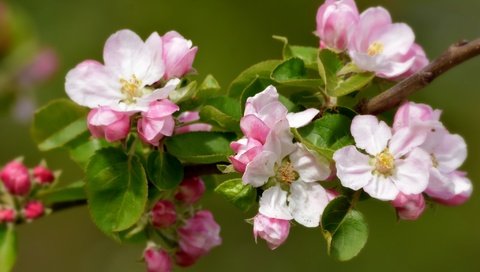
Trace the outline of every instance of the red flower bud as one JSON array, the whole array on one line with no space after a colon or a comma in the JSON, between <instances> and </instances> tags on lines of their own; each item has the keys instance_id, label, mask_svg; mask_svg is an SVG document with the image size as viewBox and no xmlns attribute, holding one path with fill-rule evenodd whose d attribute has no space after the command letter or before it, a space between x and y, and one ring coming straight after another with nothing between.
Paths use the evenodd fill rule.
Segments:
<instances>
[{"instance_id":1,"label":"red flower bud","mask_svg":"<svg viewBox=\"0 0 480 272\"><path fill-rule=\"evenodd\" d=\"M0 172L0 179L2 180L5 187L10 194L22 196L26 195L29 193L31 186L28 170L21 162L17 161L12 161L6 165Z\"/></svg>"},{"instance_id":2,"label":"red flower bud","mask_svg":"<svg viewBox=\"0 0 480 272\"><path fill-rule=\"evenodd\" d=\"M51 184L55 179L55 177L51 170L43 166L39 165L33 169L33 174L34 180L41 184Z\"/></svg>"}]
</instances>

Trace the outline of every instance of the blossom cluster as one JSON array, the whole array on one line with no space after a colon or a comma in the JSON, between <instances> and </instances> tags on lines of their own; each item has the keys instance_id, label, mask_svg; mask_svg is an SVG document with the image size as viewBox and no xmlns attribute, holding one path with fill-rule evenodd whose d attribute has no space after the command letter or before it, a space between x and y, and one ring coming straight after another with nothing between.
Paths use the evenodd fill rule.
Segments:
<instances>
[{"instance_id":1,"label":"blossom cluster","mask_svg":"<svg viewBox=\"0 0 480 272\"><path fill-rule=\"evenodd\" d=\"M425 202L422 192L436 202L447 205L458 205L463 203L470 197L472 190L472 185L465 173L458 170L467 157L467 148L464 139L459 135L450 133L440 121L440 110L433 110L429 105L407 102L400 107L396 113L392 129L386 123L370 115L359 115L353 119L351 129L356 145L348 146L337 151L334 156L336 163L337 175L342 185L354 190L362 189L372 197L382 200L391 200L401 219L414 220L420 216L425 207Z\"/></svg>"},{"instance_id":2,"label":"blossom cluster","mask_svg":"<svg viewBox=\"0 0 480 272\"><path fill-rule=\"evenodd\" d=\"M56 179L56 175L42 163L32 169L28 169L21 160L14 160L5 165L0 171L0 179L2 182L0 185L0 224L7 223L11 223L22 220L31 221L40 217L46 213L46 209L41 201L35 200L34 196L37 191L48 188Z\"/></svg>"},{"instance_id":3,"label":"blossom cluster","mask_svg":"<svg viewBox=\"0 0 480 272\"><path fill-rule=\"evenodd\" d=\"M316 33L320 38L320 46L339 52L346 51L354 63L360 70L374 72L378 77L390 79L401 79L409 76L425 67L429 62L421 46L415 43L415 34L407 24L401 23L393 23L391 16L387 10L382 7L371 7L360 14L354 0L327 0L318 10L316 19L317 25Z\"/></svg>"},{"instance_id":4,"label":"blossom cluster","mask_svg":"<svg viewBox=\"0 0 480 272\"><path fill-rule=\"evenodd\" d=\"M91 108L88 118L88 126L91 133L94 137L103 138L110 142L122 140L126 138L130 132L132 123L135 123L139 136L145 143L157 146L163 137L191 131L207 131L211 129L210 125L200 123L192 124L199 120L198 112L186 112L174 119L173 115L180 110L178 106L168 98L170 94L181 91L176 89L182 84L180 78L194 71L192 66L198 47L192 47L192 42L186 39L175 31L171 31L162 36L157 33L152 33L145 42L136 34L129 30L121 30L110 36L106 42L103 53L104 64L94 60L87 60L80 63L67 74L65 86L68 96L79 105Z\"/></svg>"},{"instance_id":5,"label":"blossom cluster","mask_svg":"<svg viewBox=\"0 0 480 272\"><path fill-rule=\"evenodd\" d=\"M145 249L144 258L149 272L168 272L172 271L173 261L179 266L186 267L193 265L199 258L207 254L213 248L221 244L221 239L219 235L220 227L215 221L211 212L207 210L202 210L192 211L191 208L202 196L205 190L205 186L203 180L198 177L191 177L183 180L176 192L173 200L162 199L157 201L149 214L151 224L156 231L163 233L170 233L174 247L159 246L152 241L148 242L147 248Z\"/></svg>"}]
</instances>

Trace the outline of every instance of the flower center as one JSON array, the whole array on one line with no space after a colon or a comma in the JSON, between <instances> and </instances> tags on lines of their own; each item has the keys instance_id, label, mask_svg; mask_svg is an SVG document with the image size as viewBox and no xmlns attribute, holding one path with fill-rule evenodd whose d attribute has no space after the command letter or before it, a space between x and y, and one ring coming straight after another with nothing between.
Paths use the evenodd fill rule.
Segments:
<instances>
[{"instance_id":1,"label":"flower center","mask_svg":"<svg viewBox=\"0 0 480 272\"><path fill-rule=\"evenodd\" d=\"M439 163L437 159L434 154L431 154L432 165L435 169L436 168L439 166Z\"/></svg>"},{"instance_id":2,"label":"flower center","mask_svg":"<svg viewBox=\"0 0 480 272\"><path fill-rule=\"evenodd\" d=\"M125 98L124 102L129 103L134 103L136 99L137 98L143 95L143 93L141 89L142 81L137 78L136 75L133 74L129 80L123 79L125 78L120 78L121 88L121 92L125 95L126 99Z\"/></svg>"},{"instance_id":3,"label":"flower center","mask_svg":"<svg viewBox=\"0 0 480 272\"><path fill-rule=\"evenodd\" d=\"M286 161L282 163L282 164L277 170L277 179L284 183L291 184L291 183L299 178L299 175L295 170L293 166L290 161Z\"/></svg>"},{"instance_id":4,"label":"flower center","mask_svg":"<svg viewBox=\"0 0 480 272\"><path fill-rule=\"evenodd\" d=\"M373 42L369 47L367 51L367 54L372 57L380 54L384 51L384 47L383 43L376 41L377 42Z\"/></svg>"},{"instance_id":5,"label":"flower center","mask_svg":"<svg viewBox=\"0 0 480 272\"><path fill-rule=\"evenodd\" d=\"M393 171L395 167L395 162L394 158L387 148L382 153L378 154L375 159L375 171L385 176L391 176Z\"/></svg>"}]
</instances>

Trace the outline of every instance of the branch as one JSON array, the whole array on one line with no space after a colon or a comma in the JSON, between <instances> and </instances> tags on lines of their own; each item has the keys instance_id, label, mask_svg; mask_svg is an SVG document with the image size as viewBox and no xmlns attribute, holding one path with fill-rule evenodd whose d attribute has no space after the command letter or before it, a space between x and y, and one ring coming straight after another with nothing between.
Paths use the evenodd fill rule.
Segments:
<instances>
[{"instance_id":1,"label":"branch","mask_svg":"<svg viewBox=\"0 0 480 272\"><path fill-rule=\"evenodd\" d=\"M470 42L466 41L463 41L453 45L446 51L422 70L405 79L384 92L374 97L368 101L360 103L357 107L358 111L362 114L378 114L395 107L402 103L408 96L419 90L424 88L439 76L456 66L480 54L480 39L477 39Z\"/></svg>"}]
</instances>

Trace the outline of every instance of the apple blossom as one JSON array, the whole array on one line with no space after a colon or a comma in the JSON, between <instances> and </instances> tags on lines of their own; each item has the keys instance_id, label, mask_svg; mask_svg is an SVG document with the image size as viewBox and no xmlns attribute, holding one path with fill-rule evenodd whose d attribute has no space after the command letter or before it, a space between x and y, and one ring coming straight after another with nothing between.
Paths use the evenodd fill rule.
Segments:
<instances>
[{"instance_id":1,"label":"apple blossom","mask_svg":"<svg viewBox=\"0 0 480 272\"><path fill-rule=\"evenodd\" d=\"M157 146L159 145L159 141L165 136L171 136L174 130L175 124L172 114L180 109L179 107L168 99L164 99L152 102L149 107L147 112L142 112L142 118L138 121L137 125L137 129L140 137L144 142Z\"/></svg>"},{"instance_id":2,"label":"apple blossom","mask_svg":"<svg viewBox=\"0 0 480 272\"><path fill-rule=\"evenodd\" d=\"M42 202L33 200L33 201L28 202L23 209L23 214L26 219L31 220L36 219L44 215L45 211L45 208Z\"/></svg>"},{"instance_id":3,"label":"apple blossom","mask_svg":"<svg viewBox=\"0 0 480 272\"><path fill-rule=\"evenodd\" d=\"M176 223L177 217L177 216L174 204L170 201L166 200L161 200L157 202L156 203L152 209L151 214L151 218L153 226L157 228L167 228L171 226Z\"/></svg>"},{"instance_id":4,"label":"apple blossom","mask_svg":"<svg viewBox=\"0 0 480 272\"><path fill-rule=\"evenodd\" d=\"M220 231L220 226L215 221L211 212L206 210L197 211L194 216L187 220L187 223L178 229L180 250L193 258L202 256L208 253L213 248L221 244L222 240L219 235Z\"/></svg>"},{"instance_id":5,"label":"apple blossom","mask_svg":"<svg viewBox=\"0 0 480 272\"><path fill-rule=\"evenodd\" d=\"M109 142L113 142L125 139L128 135L130 131L130 115L123 112L119 112L115 111L110 108L105 106L101 106L101 107L93 109L90 111L87 117L88 128L92 135L96 138L105 138Z\"/></svg>"},{"instance_id":6,"label":"apple blossom","mask_svg":"<svg viewBox=\"0 0 480 272\"><path fill-rule=\"evenodd\" d=\"M412 30L408 25L401 23L393 23L390 15L388 11L381 7L369 8L360 15L360 19L356 27L352 29L348 48L348 52L354 64L362 70L374 72L378 77L387 78L392 78L400 76L409 70L415 62L415 54L409 58L405 57L409 52L415 40L415 36Z\"/></svg>"},{"instance_id":7,"label":"apple blossom","mask_svg":"<svg viewBox=\"0 0 480 272\"><path fill-rule=\"evenodd\" d=\"M5 223L10 223L15 221L16 217L16 212L15 210L10 208L6 208L0 207L0 224Z\"/></svg>"},{"instance_id":8,"label":"apple blossom","mask_svg":"<svg viewBox=\"0 0 480 272\"><path fill-rule=\"evenodd\" d=\"M193 204L197 202L203 195L206 189L203 180L199 177L191 177L183 180L180 185L178 191L175 195L175 199L183 202L187 204Z\"/></svg>"},{"instance_id":9,"label":"apple blossom","mask_svg":"<svg viewBox=\"0 0 480 272\"><path fill-rule=\"evenodd\" d=\"M408 220L413 221L418 219L423 213L425 209L425 200L422 194L414 194L410 195L399 193L395 199L391 202L393 207L396 209L398 218L404 220Z\"/></svg>"},{"instance_id":10,"label":"apple blossom","mask_svg":"<svg viewBox=\"0 0 480 272\"><path fill-rule=\"evenodd\" d=\"M46 167L42 165L37 165L33 170L33 176L35 181L41 184L51 184L55 179L55 177L52 171Z\"/></svg>"},{"instance_id":11,"label":"apple blossom","mask_svg":"<svg viewBox=\"0 0 480 272\"><path fill-rule=\"evenodd\" d=\"M185 111L178 116L177 119L180 123L175 129L174 134L182 134L191 132L204 131L211 131L213 127L209 124L205 123L193 123L200 120L200 116L198 111Z\"/></svg>"},{"instance_id":12,"label":"apple blossom","mask_svg":"<svg viewBox=\"0 0 480 272\"><path fill-rule=\"evenodd\" d=\"M440 121L441 111L432 109L429 105L420 103L406 102L399 107L395 115L393 125L393 130L394 132L406 127L424 127L428 130L434 130L438 128L443 128L443 125Z\"/></svg>"},{"instance_id":13,"label":"apple blossom","mask_svg":"<svg viewBox=\"0 0 480 272\"><path fill-rule=\"evenodd\" d=\"M192 42L189 40L187 40L181 35L175 31L168 32L162 37L163 41L163 57L165 64L165 73L164 78L166 79L177 78L182 77L191 71L192 71L192 65L196 54L198 50L196 46L192 48Z\"/></svg>"},{"instance_id":14,"label":"apple blossom","mask_svg":"<svg viewBox=\"0 0 480 272\"><path fill-rule=\"evenodd\" d=\"M164 250L155 248L156 247L148 247L144 252L144 260L147 266L147 271L150 272L171 272L172 270L172 262L171 258L168 253Z\"/></svg>"},{"instance_id":15,"label":"apple blossom","mask_svg":"<svg viewBox=\"0 0 480 272\"><path fill-rule=\"evenodd\" d=\"M352 120L351 131L357 146L348 146L336 151L333 157L336 163L337 175L343 186L355 190L364 189L370 196L382 200L394 200L400 192L407 194L418 194L423 192L428 185L430 161L429 156L418 147L425 141L426 135L423 130L412 132L409 127L401 129L392 134L391 128L384 122L371 115L358 115ZM361 153L358 149L364 150L367 154Z\"/></svg>"},{"instance_id":16,"label":"apple blossom","mask_svg":"<svg viewBox=\"0 0 480 272\"><path fill-rule=\"evenodd\" d=\"M411 65L410 69L405 72L397 77L393 78L395 80L400 80L408 77L418 72L424 68L429 64L429 61L424 50L423 49L419 44L414 43L410 49L407 53L401 57L405 61L407 61L413 57L414 57L414 61L412 67Z\"/></svg>"},{"instance_id":17,"label":"apple blossom","mask_svg":"<svg viewBox=\"0 0 480 272\"><path fill-rule=\"evenodd\" d=\"M444 187L447 193L442 194L437 191L436 197L432 198L437 202L445 205L452 206L460 205L466 202L470 197L472 193L473 187L472 183L466 176L466 172L454 171L448 175L449 179L449 185Z\"/></svg>"},{"instance_id":18,"label":"apple blossom","mask_svg":"<svg viewBox=\"0 0 480 272\"><path fill-rule=\"evenodd\" d=\"M253 229L255 240L256 242L258 236L266 241L270 249L274 250L275 249L285 242L288 237L290 228L290 224L289 220L284 220L280 219L270 218L259 213L253 218Z\"/></svg>"},{"instance_id":19,"label":"apple blossom","mask_svg":"<svg viewBox=\"0 0 480 272\"><path fill-rule=\"evenodd\" d=\"M322 44L329 48L341 51L345 50L348 44L348 34L351 28L355 26L359 19L359 13L354 0L326 0L324 4L320 6L317 12L316 19L317 27L316 34L320 37Z\"/></svg>"},{"instance_id":20,"label":"apple blossom","mask_svg":"<svg viewBox=\"0 0 480 272\"><path fill-rule=\"evenodd\" d=\"M172 79L165 84L163 88L153 89L152 85L162 79L165 74L165 66L163 58L163 44L162 39L155 31L144 43L139 36L130 30L120 30L109 37L104 48L103 56L105 65L93 60L84 61L68 72L66 79L65 88L68 96L79 105L91 108L97 108L101 106L106 106L115 111L122 112L132 112L147 111L151 102L167 98L170 92L174 90L181 80Z\"/></svg>"},{"instance_id":21,"label":"apple blossom","mask_svg":"<svg viewBox=\"0 0 480 272\"><path fill-rule=\"evenodd\" d=\"M29 194L31 187L31 183L28 170L22 162L14 160L7 164L3 168L0 172L0 179L2 180L3 184L9 193L15 195L20 196L24 196Z\"/></svg>"}]
</instances>

